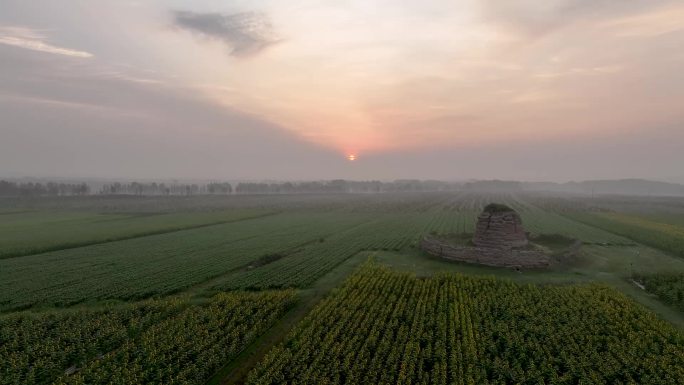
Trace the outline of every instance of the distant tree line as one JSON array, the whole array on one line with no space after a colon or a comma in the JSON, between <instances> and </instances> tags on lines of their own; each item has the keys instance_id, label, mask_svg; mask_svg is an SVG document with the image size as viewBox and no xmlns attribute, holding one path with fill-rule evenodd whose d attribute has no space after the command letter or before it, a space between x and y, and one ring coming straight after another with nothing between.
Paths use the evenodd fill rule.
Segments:
<instances>
[{"instance_id":1,"label":"distant tree line","mask_svg":"<svg viewBox=\"0 0 684 385\"><path fill-rule=\"evenodd\" d=\"M125 183L117 182L103 185L98 194L113 195L123 194L126 195L208 195L224 195L231 194L233 190L230 183L212 183L197 185L199 184L170 184L151 182L153 183L141 183L137 182Z\"/></svg>"},{"instance_id":2,"label":"distant tree line","mask_svg":"<svg viewBox=\"0 0 684 385\"><path fill-rule=\"evenodd\" d=\"M127 183L116 182L102 186L99 192L101 194L149 195L213 195L246 194L303 194L348 193L373 193L397 191L426 191L445 190L449 187L443 182L427 182L416 180L405 180L392 182L331 180L327 181L283 182L265 183L243 182L237 184L234 189L230 183L186 184L144 183L137 182Z\"/></svg>"},{"instance_id":3,"label":"distant tree line","mask_svg":"<svg viewBox=\"0 0 684 385\"><path fill-rule=\"evenodd\" d=\"M519 192L523 191L523 183L516 181L490 180L485 180L481 181L476 181L467 183L463 185L463 189L467 191L485 192L498 193L510 193Z\"/></svg>"},{"instance_id":4,"label":"distant tree line","mask_svg":"<svg viewBox=\"0 0 684 385\"><path fill-rule=\"evenodd\" d=\"M451 183L439 181L403 180L397 180L392 182L370 181L350 181L338 179L329 181L290 182L276 183L239 183L235 188L235 194L287 194L310 193L367 193L400 192L443 191L458 190L458 185Z\"/></svg>"},{"instance_id":5,"label":"distant tree line","mask_svg":"<svg viewBox=\"0 0 684 385\"><path fill-rule=\"evenodd\" d=\"M461 189L461 184L438 181L404 180L397 180L392 182L370 181L352 181L338 179L327 181L279 182L266 183L240 182L234 187L228 182L213 182L205 184L183 183L132 182L128 183L115 182L102 185L93 193L101 195L178 196L203 195L260 194L315 194L338 193L374 193L397 192L451 191ZM0 184L0 196L53 196L86 195L91 194L91 187L85 183L72 184L51 182L39 183L32 182L26 183L11 182L2 180Z\"/></svg>"},{"instance_id":6,"label":"distant tree line","mask_svg":"<svg viewBox=\"0 0 684 385\"><path fill-rule=\"evenodd\" d=\"M90 192L90 187L84 183L68 183L46 182L48 183L31 182L23 183L0 180L0 196L59 196L82 195L88 195Z\"/></svg>"},{"instance_id":7,"label":"distant tree line","mask_svg":"<svg viewBox=\"0 0 684 385\"><path fill-rule=\"evenodd\" d=\"M238 183L233 190L231 183L186 184L142 183L137 182L127 183L113 183L104 185L98 193L103 194L154 195L214 195L245 194L314 194L337 193L371 193L394 192L445 191L457 189L458 185L440 181L402 180L397 180L393 182L367 181L350 181L337 179L328 181L278 182L267 183L243 182Z\"/></svg>"}]
</instances>

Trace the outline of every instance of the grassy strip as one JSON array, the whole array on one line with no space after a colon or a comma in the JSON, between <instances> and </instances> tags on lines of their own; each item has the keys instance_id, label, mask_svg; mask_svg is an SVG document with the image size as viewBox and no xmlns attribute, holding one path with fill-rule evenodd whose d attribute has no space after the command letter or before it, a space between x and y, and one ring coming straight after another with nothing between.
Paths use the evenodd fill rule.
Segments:
<instances>
[{"instance_id":1,"label":"grassy strip","mask_svg":"<svg viewBox=\"0 0 684 385\"><path fill-rule=\"evenodd\" d=\"M271 216L279 212L269 212L256 215L211 222L202 224L161 229L148 231L132 234L96 240L76 242L69 242L56 245L41 247L37 247L20 251L0 252L0 259L8 259L44 253L48 252L64 250L106 243L140 238L148 236L164 234L207 227L241 221L261 218Z\"/></svg>"},{"instance_id":2,"label":"grassy strip","mask_svg":"<svg viewBox=\"0 0 684 385\"><path fill-rule=\"evenodd\" d=\"M582 223L602 229L618 235L623 236L637 242L671 253L680 257L684 257L684 228L674 225L656 222L646 219L618 213L564 213L565 216Z\"/></svg>"}]
</instances>

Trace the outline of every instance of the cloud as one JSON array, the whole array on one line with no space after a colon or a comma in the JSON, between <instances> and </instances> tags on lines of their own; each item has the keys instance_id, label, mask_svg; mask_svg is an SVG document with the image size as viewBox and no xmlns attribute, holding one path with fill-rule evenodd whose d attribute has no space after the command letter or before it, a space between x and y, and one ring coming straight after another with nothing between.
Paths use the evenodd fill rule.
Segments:
<instances>
[{"instance_id":1,"label":"cloud","mask_svg":"<svg viewBox=\"0 0 684 385\"><path fill-rule=\"evenodd\" d=\"M18 27L6 27L0 29L0 44L12 46L40 52L82 58L88 58L93 57L93 54L83 51L61 47L50 44L45 41L46 37L37 31L28 28Z\"/></svg>"},{"instance_id":2,"label":"cloud","mask_svg":"<svg viewBox=\"0 0 684 385\"><path fill-rule=\"evenodd\" d=\"M114 115L122 117L132 117L143 118L147 116L145 113L128 109L95 104L90 103L65 100L46 98L38 96L29 96L13 94L8 94L0 93L0 100L4 103L9 103L27 106L33 105L42 109L65 109L75 111L82 115L85 113L90 113L102 116L103 114L110 115Z\"/></svg>"},{"instance_id":3,"label":"cloud","mask_svg":"<svg viewBox=\"0 0 684 385\"><path fill-rule=\"evenodd\" d=\"M629 1L617 0L552 0L541 2L534 0L511 0L503 2L494 0L481 0L482 9L486 18L504 27L526 36L533 37L543 36L573 23L597 18L602 19L616 15L640 13L659 5L674 2L671 0L652 0L648 1L640 0Z\"/></svg>"},{"instance_id":4,"label":"cloud","mask_svg":"<svg viewBox=\"0 0 684 385\"><path fill-rule=\"evenodd\" d=\"M188 11L174 11L174 24L179 27L208 38L219 40L229 47L232 56L239 57L247 57L258 53L279 41L276 37L271 24L266 15L256 12L247 12L231 14L209 13L199 13Z\"/></svg>"},{"instance_id":5,"label":"cloud","mask_svg":"<svg viewBox=\"0 0 684 385\"><path fill-rule=\"evenodd\" d=\"M604 26L613 31L616 36L623 37L655 37L684 30L684 7L681 3L671 6L658 8L651 11L633 15L624 16L607 21Z\"/></svg>"},{"instance_id":6,"label":"cloud","mask_svg":"<svg viewBox=\"0 0 684 385\"><path fill-rule=\"evenodd\" d=\"M254 115L208 100L193 87L161 78L162 82L131 81L142 74L132 68L128 71L95 61L75 61L65 57L47 57L0 46L3 69L0 73L0 157L1 173L15 173L19 175L85 176L139 178L184 177L195 179L226 178L244 179L259 178L282 178L307 179L339 174L328 170L334 167L347 167L346 161L335 152L319 148L293 135L285 128Z\"/></svg>"}]
</instances>

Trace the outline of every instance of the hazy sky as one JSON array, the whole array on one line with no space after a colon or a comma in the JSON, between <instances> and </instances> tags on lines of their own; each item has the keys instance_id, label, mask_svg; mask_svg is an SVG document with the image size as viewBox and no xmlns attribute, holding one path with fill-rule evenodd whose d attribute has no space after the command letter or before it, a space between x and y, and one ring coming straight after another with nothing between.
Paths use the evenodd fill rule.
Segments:
<instances>
[{"instance_id":1,"label":"hazy sky","mask_svg":"<svg viewBox=\"0 0 684 385\"><path fill-rule=\"evenodd\" d=\"M641 177L684 181L684 3L680 0L516 0L328 1L300 0L48 1L0 0L0 176L58 176L162 178L390 179L408 177L449 179L488 178L547 180ZM357 161L345 159L355 153Z\"/></svg>"}]
</instances>

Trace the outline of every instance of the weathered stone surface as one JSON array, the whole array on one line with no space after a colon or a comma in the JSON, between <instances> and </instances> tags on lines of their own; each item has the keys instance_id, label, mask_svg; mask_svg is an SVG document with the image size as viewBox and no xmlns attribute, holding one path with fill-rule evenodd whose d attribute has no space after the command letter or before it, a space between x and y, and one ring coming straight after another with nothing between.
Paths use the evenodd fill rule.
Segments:
<instances>
[{"instance_id":1,"label":"weathered stone surface","mask_svg":"<svg viewBox=\"0 0 684 385\"><path fill-rule=\"evenodd\" d=\"M458 246L433 238L426 237L421 240L421 249L433 255L452 260L463 262L492 266L522 268L543 268L548 267L551 261L549 256L538 250L522 250L488 247L478 247Z\"/></svg>"},{"instance_id":2,"label":"weathered stone surface","mask_svg":"<svg viewBox=\"0 0 684 385\"><path fill-rule=\"evenodd\" d=\"M504 205L496 204L489 204L479 216L473 240L474 247L456 245L440 239L427 237L422 239L420 248L429 253L446 259L492 266L528 268L547 268L551 262L551 258L542 251L531 248L525 248L529 243L519 215L512 209Z\"/></svg>"},{"instance_id":3,"label":"weathered stone surface","mask_svg":"<svg viewBox=\"0 0 684 385\"><path fill-rule=\"evenodd\" d=\"M525 231L522 225L522 221L518 213L511 209L494 211L485 209L485 211L479 215L475 233L473 239L473 243L478 247L502 249L509 250L515 248L527 246L528 242Z\"/></svg>"}]
</instances>

